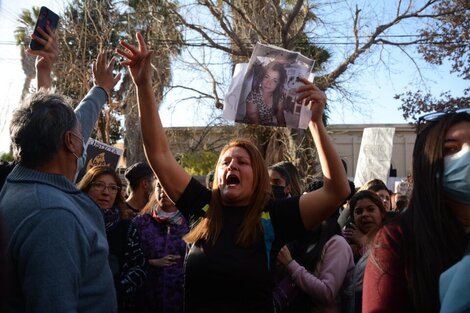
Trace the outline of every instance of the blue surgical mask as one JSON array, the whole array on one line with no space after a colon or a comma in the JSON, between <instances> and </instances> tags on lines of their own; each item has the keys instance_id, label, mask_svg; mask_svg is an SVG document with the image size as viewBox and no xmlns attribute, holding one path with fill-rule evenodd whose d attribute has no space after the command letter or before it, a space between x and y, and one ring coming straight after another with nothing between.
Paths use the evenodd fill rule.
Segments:
<instances>
[{"instance_id":1,"label":"blue surgical mask","mask_svg":"<svg viewBox=\"0 0 470 313\"><path fill-rule=\"evenodd\" d=\"M445 192L454 200L461 203L470 204L470 147L465 147L455 154L444 157L444 177L443 183Z\"/></svg>"}]
</instances>

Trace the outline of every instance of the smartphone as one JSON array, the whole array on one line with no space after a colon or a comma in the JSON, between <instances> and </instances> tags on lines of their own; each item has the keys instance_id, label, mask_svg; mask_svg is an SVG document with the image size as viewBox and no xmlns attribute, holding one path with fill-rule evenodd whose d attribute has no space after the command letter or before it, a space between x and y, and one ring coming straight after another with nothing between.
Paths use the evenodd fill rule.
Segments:
<instances>
[{"instance_id":1,"label":"smartphone","mask_svg":"<svg viewBox=\"0 0 470 313\"><path fill-rule=\"evenodd\" d=\"M46 31L46 26L48 26L53 30L57 28L59 19L59 16L55 13L43 5L40 9L39 15L33 32L37 37L43 38L39 33L37 29L39 27ZM40 50L44 48L44 46L34 40L31 40L30 44L30 48L33 50Z\"/></svg>"}]
</instances>

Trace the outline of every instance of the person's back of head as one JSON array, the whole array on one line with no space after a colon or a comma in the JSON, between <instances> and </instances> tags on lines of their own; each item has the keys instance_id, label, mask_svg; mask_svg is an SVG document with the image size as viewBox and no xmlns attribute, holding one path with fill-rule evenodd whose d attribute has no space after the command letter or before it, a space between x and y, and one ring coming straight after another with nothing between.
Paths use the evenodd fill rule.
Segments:
<instances>
[{"instance_id":1,"label":"person's back of head","mask_svg":"<svg viewBox=\"0 0 470 313\"><path fill-rule=\"evenodd\" d=\"M131 191L135 191L138 187L140 183L143 179L149 179L154 177L154 174L150 166L145 162L138 162L133 164L125 170L124 176L129 185Z\"/></svg>"},{"instance_id":2,"label":"person's back of head","mask_svg":"<svg viewBox=\"0 0 470 313\"><path fill-rule=\"evenodd\" d=\"M34 168L43 165L52 160L53 158L64 145L64 133L75 128L78 122L72 109L63 97L42 91L39 91L30 97L14 112L10 127L10 133L14 157L23 167Z\"/></svg>"},{"instance_id":3,"label":"person's back of head","mask_svg":"<svg viewBox=\"0 0 470 313\"><path fill-rule=\"evenodd\" d=\"M317 190L323 187L324 183L323 178L315 178L310 182L307 184L306 184L304 188L305 192L310 192L316 190Z\"/></svg>"},{"instance_id":4,"label":"person's back of head","mask_svg":"<svg viewBox=\"0 0 470 313\"><path fill-rule=\"evenodd\" d=\"M324 185L323 178L316 178L309 183L305 185L305 188L304 188L306 192L310 192L321 188ZM356 193L355 183L349 180L348 179L348 183L350 188L350 193L348 197L346 198L345 203L350 200L352 196Z\"/></svg>"},{"instance_id":5,"label":"person's back of head","mask_svg":"<svg viewBox=\"0 0 470 313\"><path fill-rule=\"evenodd\" d=\"M314 272L317 267L318 263L322 261L323 252L325 244L335 235L341 235L341 228L337 222L338 212L336 211L325 220L317 227L302 238L287 245L292 252L292 256L303 266L309 271Z\"/></svg>"},{"instance_id":6,"label":"person's back of head","mask_svg":"<svg viewBox=\"0 0 470 313\"><path fill-rule=\"evenodd\" d=\"M359 189L359 191L366 190L368 190L376 192L377 190L381 190L385 189L388 190L387 186L386 185L382 180L378 179L371 179L362 185Z\"/></svg>"},{"instance_id":7,"label":"person's back of head","mask_svg":"<svg viewBox=\"0 0 470 313\"><path fill-rule=\"evenodd\" d=\"M408 204L408 198L406 195L402 195L398 194L396 200L396 211L401 212L405 210L407 208Z\"/></svg>"}]
</instances>

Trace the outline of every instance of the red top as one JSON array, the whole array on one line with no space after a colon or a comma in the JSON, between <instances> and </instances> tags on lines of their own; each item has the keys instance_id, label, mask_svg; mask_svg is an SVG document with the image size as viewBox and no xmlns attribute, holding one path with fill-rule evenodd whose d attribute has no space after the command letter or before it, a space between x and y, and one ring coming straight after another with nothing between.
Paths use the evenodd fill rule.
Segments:
<instances>
[{"instance_id":1,"label":"red top","mask_svg":"<svg viewBox=\"0 0 470 313\"><path fill-rule=\"evenodd\" d=\"M408 292L408 279L406 274L405 263L406 256L404 248L405 240L400 226L391 224L383 227L377 234L374 240L370 257L369 257L364 276L363 296L362 305L363 312L412 312L411 298Z\"/></svg>"}]
</instances>

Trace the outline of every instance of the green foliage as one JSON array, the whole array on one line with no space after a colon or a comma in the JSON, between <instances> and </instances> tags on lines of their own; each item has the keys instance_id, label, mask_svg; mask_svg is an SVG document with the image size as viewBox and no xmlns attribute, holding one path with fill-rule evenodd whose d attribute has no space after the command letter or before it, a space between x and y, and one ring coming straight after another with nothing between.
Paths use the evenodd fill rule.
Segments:
<instances>
[{"instance_id":1,"label":"green foliage","mask_svg":"<svg viewBox=\"0 0 470 313\"><path fill-rule=\"evenodd\" d=\"M180 164L184 167L186 171L192 175L205 175L209 172L214 169L218 158L218 155L212 151L208 150L200 150L202 151L190 152L182 154L180 160Z\"/></svg>"},{"instance_id":2,"label":"green foliage","mask_svg":"<svg viewBox=\"0 0 470 313\"><path fill-rule=\"evenodd\" d=\"M11 152L6 152L8 153L3 153L0 155L0 159L6 161L10 162L14 160L13 156Z\"/></svg>"},{"instance_id":3,"label":"green foliage","mask_svg":"<svg viewBox=\"0 0 470 313\"><path fill-rule=\"evenodd\" d=\"M33 6L31 10L23 9L17 21L21 24L17 27L14 32L17 45L24 47L29 43L30 39L29 35L32 33L36 20L36 18L39 14L39 6Z\"/></svg>"},{"instance_id":4,"label":"green foliage","mask_svg":"<svg viewBox=\"0 0 470 313\"><path fill-rule=\"evenodd\" d=\"M323 69L323 67L331 57L331 53L326 49L322 47L316 45L310 41L308 37L305 33L301 33L295 38L294 43L294 50L299 52L305 56L315 60L315 63L313 68L313 72L317 72Z\"/></svg>"}]
</instances>

